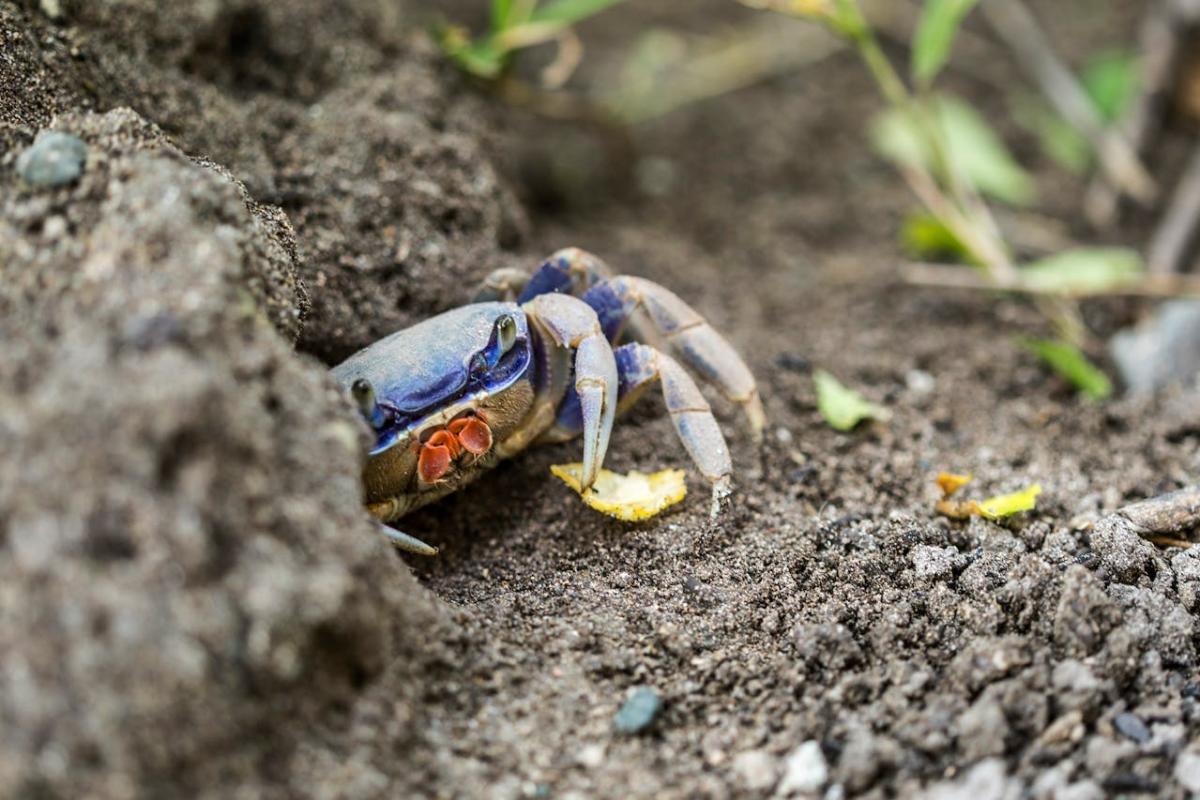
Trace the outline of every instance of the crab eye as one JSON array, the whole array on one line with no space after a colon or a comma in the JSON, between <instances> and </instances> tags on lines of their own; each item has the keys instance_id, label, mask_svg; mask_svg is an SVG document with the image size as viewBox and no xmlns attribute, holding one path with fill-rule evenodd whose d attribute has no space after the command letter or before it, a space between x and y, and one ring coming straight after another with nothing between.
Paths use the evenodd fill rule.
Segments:
<instances>
[{"instance_id":1,"label":"crab eye","mask_svg":"<svg viewBox=\"0 0 1200 800\"><path fill-rule=\"evenodd\" d=\"M512 348L516 341L517 333L517 324L513 317L507 314L500 317L495 324L496 336L501 355L507 352Z\"/></svg>"}]
</instances>

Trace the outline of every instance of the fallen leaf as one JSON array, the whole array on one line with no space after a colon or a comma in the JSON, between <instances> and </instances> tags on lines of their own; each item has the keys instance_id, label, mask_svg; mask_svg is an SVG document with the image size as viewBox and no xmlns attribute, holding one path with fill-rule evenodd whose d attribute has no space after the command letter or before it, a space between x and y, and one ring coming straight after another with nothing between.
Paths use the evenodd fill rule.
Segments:
<instances>
[{"instance_id":1,"label":"fallen leaf","mask_svg":"<svg viewBox=\"0 0 1200 800\"><path fill-rule=\"evenodd\" d=\"M816 388L818 409L824 419L836 430L844 432L849 431L865 419L875 419L886 422L891 416L891 412L879 405L868 401L857 392L847 388L829 373L823 370L818 370L813 374Z\"/></svg>"},{"instance_id":2,"label":"fallen leaf","mask_svg":"<svg viewBox=\"0 0 1200 800\"><path fill-rule=\"evenodd\" d=\"M996 496L980 502L972 500L958 500L951 498L959 489L974 478L970 475L959 475L942 472L936 478L937 484L943 493L943 497L934 505L937 513L954 519L965 520L973 516L980 516L993 521L1003 519L1021 512L1033 510L1036 506L1036 499L1041 491L1041 485L1035 484L1014 493Z\"/></svg>"},{"instance_id":3,"label":"fallen leaf","mask_svg":"<svg viewBox=\"0 0 1200 800\"><path fill-rule=\"evenodd\" d=\"M1036 499L1042 490L1040 484L1034 484L1020 491L990 498L978 504L980 515L991 520L999 520L1021 512L1033 510L1036 506Z\"/></svg>"},{"instance_id":4,"label":"fallen leaf","mask_svg":"<svg viewBox=\"0 0 1200 800\"><path fill-rule=\"evenodd\" d=\"M582 464L578 463L551 466L551 472L580 495L586 504L603 513L624 521L631 522L648 519L683 500L686 495L685 474L683 470L669 469L650 474L635 471L623 474L601 469L592 488L583 491L581 484Z\"/></svg>"}]
</instances>

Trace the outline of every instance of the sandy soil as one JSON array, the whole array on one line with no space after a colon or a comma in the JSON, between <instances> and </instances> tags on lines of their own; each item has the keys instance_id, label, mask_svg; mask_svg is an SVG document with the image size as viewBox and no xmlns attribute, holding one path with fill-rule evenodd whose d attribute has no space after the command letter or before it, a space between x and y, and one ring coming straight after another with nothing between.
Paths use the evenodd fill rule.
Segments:
<instances>
[{"instance_id":1,"label":"sandy soil","mask_svg":"<svg viewBox=\"0 0 1200 800\"><path fill-rule=\"evenodd\" d=\"M326 3L123 4L119 9L63 3L64 19L0 0L0 88L0 124L0 333L8 349L0 380L0 796L537 797L766 797L783 790L792 754L810 741L828 772L808 793L828 797L1182 797L1200 769L1197 654L1200 560L1192 551L1164 550L1095 523L1119 505L1197 480L1200 409L1194 388L1097 406L1080 402L1011 342L1039 324L1031 309L968 295L906 289L892 280L894 228L911 201L861 142L875 97L848 56L694 107L637 130L627 171L607 164L602 140L487 104L440 64L405 8L366 1L339 15ZM765 448L753 448L733 411L718 404L738 465L738 491L727 514L711 522L700 481L678 511L633 527L600 517L548 476L548 465L577 458L574 444L531 451L460 494L403 520L405 530L443 547L436 560L403 559L384 548L359 509L356 476L363 435L323 368L383 332L464 300L471 282L496 266L526 263L569 243L672 287L734 340L757 374L771 420ZM1040 482L1039 511L1007 526L935 516L937 471L973 471L979 496ZM78 133L90 146L85 176L69 188L34 191L15 178L13 160L43 126ZM614 433L609 466L647 470L686 463L665 418L648 399ZM812 368L824 367L894 411L892 422L838 435L815 412ZM680 1L595 21L582 83L614 65L620 43L651 24L697 25L694 6ZM612 720L630 690L650 686L665 703L650 731L617 735ZM1082 15L1081 50L1118 40L1127 18ZM1139 313L1137 306L1104 303L1087 312L1104 331ZM1070 196L1070 185L1048 172L1043 183L1052 204ZM658 177L612 188L612 173ZM744 18L712 0L720 24ZM987 94L960 76L959 91Z\"/></svg>"}]
</instances>

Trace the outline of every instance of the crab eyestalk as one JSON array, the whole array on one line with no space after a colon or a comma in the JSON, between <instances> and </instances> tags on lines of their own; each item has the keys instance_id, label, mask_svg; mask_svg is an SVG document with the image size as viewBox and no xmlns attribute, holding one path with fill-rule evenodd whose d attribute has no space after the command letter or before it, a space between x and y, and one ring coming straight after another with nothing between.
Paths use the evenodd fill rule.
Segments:
<instances>
[{"instance_id":1,"label":"crab eyestalk","mask_svg":"<svg viewBox=\"0 0 1200 800\"><path fill-rule=\"evenodd\" d=\"M370 382L362 377L353 382L351 389L351 394L363 418L376 430L382 429L386 423L386 414L376 401L376 397L374 389Z\"/></svg>"}]
</instances>

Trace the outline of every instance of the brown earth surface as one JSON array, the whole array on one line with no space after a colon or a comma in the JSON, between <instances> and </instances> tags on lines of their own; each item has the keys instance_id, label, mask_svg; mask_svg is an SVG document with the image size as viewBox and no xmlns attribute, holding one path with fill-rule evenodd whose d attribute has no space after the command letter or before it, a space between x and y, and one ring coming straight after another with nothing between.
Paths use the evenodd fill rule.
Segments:
<instances>
[{"instance_id":1,"label":"brown earth surface","mask_svg":"<svg viewBox=\"0 0 1200 800\"><path fill-rule=\"evenodd\" d=\"M865 149L863 131L878 101L846 53L637 127L629 141L508 110L476 93L440 61L412 4L366 0L62 3L58 20L37 3L0 0L0 534L0 797L763 797L775 794L794 750L814 741L829 772L814 794L829 797L1087 798L1130 793L1183 798L1200 767L1196 613L1200 611L1200 556L1157 547L1099 522L1122 504L1197 482L1200 411L1195 387L1097 405L1081 402L1012 342L1041 323L1024 304L896 284L895 227L912 204L900 182ZM600 517L549 476L548 465L577 459L578 444L533 449L459 494L403 520L403 529L443 548L434 560L392 554L360 508L358 476L366 435L324 368L383 333L466 301L473 283L494 267L526 264L567 243L591 248L619 269L670 285L731 338L757 374L770 418L766 446L753 448L732 409L716 404L732 443L739 488L727 513L711 522L701 481L678 510L633 527ZM613 11L585 27L584 87L614 73L630 40L653 26L726 29L753 14L716 0ZM974 472L973 497L1042 484L1038 511L1008 525L938 518L933 478L939 470ZM687 464L654 400L646 400L615 429L608 466L625 471ZM72 132L89 144L83 177L64 189L32 189L16 178L15 159L43 127ZM890 422L839 435L815 411L812 368L823 367L894 411ZM1098 15L1079 0L1053 5L1052 31L1074 57L1123 41L1137 8ZM665 704L652 729L635 737L614 733L613 716L634 686L653 687ZM1001 57L977 74L951 76L954 88L1003 113L989 82L1015 73ZM1044 169L1042 185L1049 209L1071 214L1082 186ZM1145 310L1129 303L1097 303L1086 314L1102 334ZM1017 136L1018 153L1036 162L1032 143Z\"/></svg>"}]
</instances>

